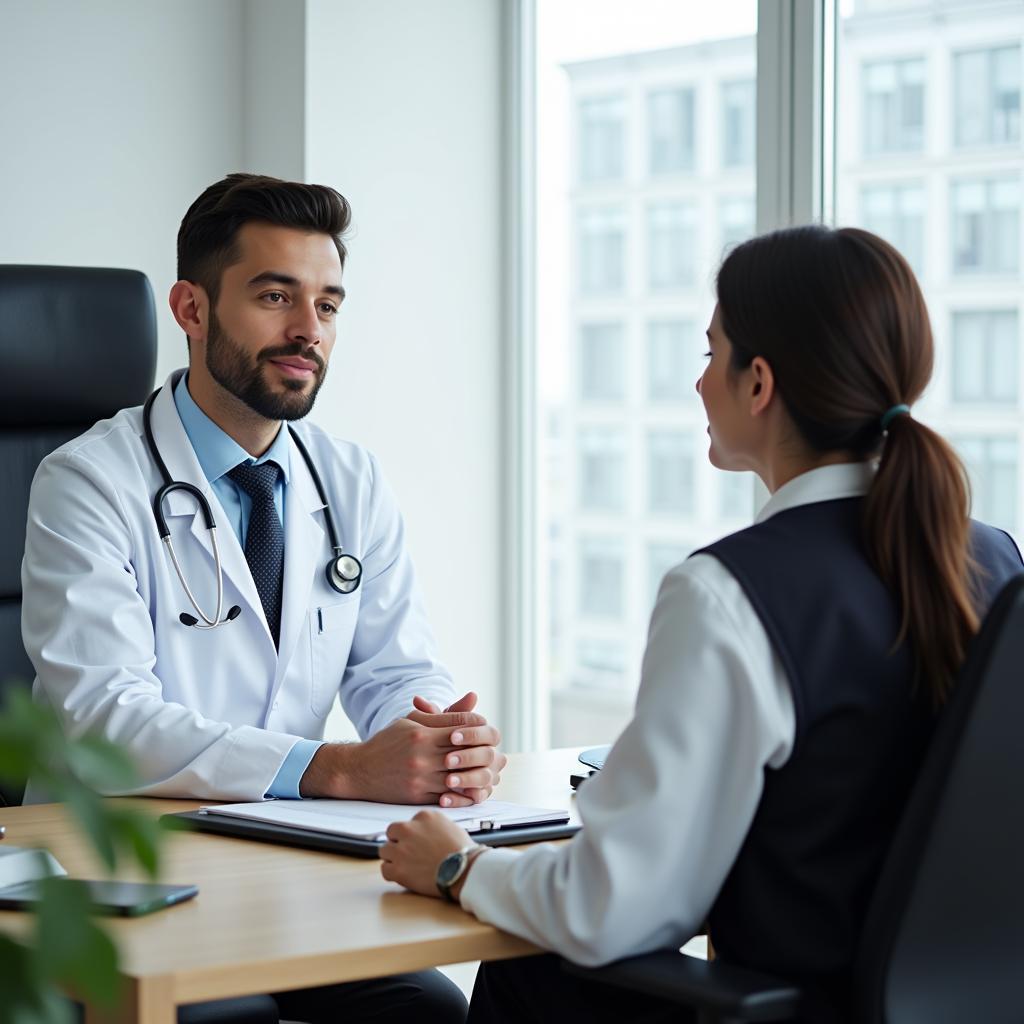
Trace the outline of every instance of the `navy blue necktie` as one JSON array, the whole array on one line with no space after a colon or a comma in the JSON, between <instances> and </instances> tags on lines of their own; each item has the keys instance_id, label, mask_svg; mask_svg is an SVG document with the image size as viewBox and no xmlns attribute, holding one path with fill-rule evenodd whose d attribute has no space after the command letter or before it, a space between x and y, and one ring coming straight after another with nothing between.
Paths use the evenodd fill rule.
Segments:
<instances>
[{"instance_id":1,"label":"navy blue necktie","mask_svg":"<svg viewBox=\"0 0 1024 1024\"><path fill-rule=\"evenodd\" d=\"M227 474L252 500L245 545L245 555L255 583L275 645L279 645L284 555L284 538L282 525L274 501L275 487L280 469L276 463L269 461L259 465L244 463L237 466Z\"/></svg>"}]
</instances>

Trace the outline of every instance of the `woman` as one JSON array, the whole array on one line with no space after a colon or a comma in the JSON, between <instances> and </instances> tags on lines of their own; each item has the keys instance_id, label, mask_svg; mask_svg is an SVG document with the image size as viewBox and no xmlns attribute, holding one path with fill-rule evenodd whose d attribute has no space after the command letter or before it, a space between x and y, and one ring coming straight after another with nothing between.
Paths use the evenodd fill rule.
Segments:
<instances>
[{"instance_id":1,"label":"woman","mask_svg":"<svg viewBox=\"0 0 1024 1024\"><path fill-rule=\"evenodd\" d=\"M933 726L984 611L1003 583L1023 567L1010 536L968 520L969 494L962 466L946 442L910 414L933 369L932 341L925 303L908 264L889 244L862 230L803 227L755 238L733 250L720 269L706 370L697 385L709 419L710 459L719 469L756 471L772 495L754 525L697 553L665 576L653 614L635 713L600 773L578 796L584 831L567 845L518 851L472 849L452 895L480 918L586 965L684 943L706 918L720 959L797 980L807 994L801 1020L843 1020L849 1008L851 964L871 889ZM557 1020L585 1013L597 1019L678 1020L678 1009L562 975L553 956L485 966L478 977L470 1020ZM435 873L442 858L471 844L464 831L427 812L408 824L393 824L381 854L383 876L421 893L436 895Z\"/></svg>"}]
</instances>

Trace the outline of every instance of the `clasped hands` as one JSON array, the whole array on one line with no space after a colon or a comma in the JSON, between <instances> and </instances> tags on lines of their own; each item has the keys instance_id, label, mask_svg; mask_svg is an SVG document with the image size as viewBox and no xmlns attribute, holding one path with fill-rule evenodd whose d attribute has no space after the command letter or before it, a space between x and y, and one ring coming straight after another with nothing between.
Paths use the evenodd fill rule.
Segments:
<instances>
[{"instance_id":1,"label":"clasped hands","mask_svg":"<svg viewBox=\"0 0 1024 1024\"><path fill-rule=\"evenodd\" d=\"M443 807L463 807L486 800L499 782L507 757L496 749L501 737L499 731L474 711L478 696L471 691L443 711L431 702L418 696L413 699L414 710L361 743L325 744L316 752L301 780L300 792L303 797L326 797L412 804L437 804Z\"/></svg>"}]
</instances>

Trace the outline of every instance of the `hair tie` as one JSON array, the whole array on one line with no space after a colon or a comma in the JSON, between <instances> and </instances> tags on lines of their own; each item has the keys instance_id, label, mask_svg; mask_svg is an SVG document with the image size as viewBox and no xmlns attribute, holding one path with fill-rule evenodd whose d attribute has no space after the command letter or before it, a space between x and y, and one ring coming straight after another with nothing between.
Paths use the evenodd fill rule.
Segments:
<instances>
[{"instance_id":1,"label":"hair tie","mask_svg":"<svg viewBox=\"0 0 1024 1024\"><path fill-rule=\"evenodd\" d=\"M909 406L905 404L897 404L892 407L882 415L880 420L882 433L886 432L892 420L898 416L903 415L910 415L911 411Z\"/></svg>"}]
</instances>

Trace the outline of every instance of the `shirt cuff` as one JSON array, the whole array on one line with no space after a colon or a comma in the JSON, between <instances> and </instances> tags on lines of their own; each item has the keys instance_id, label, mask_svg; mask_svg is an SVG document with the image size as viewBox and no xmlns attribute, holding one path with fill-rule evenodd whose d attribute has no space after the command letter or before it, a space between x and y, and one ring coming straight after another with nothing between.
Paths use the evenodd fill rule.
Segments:
<instances>
[{"instance_id":1,"label":"shirt cuff","mask_svg":"<svg viewBox=\"0 0 1024 1024\"><path fill-rule=\"evenodd\" d=\"M299 739L290 750L276 776L264 796L285 799L300 799L300 784L301 778L316 752L323 745L322 741Z\"/></svg>"}]
</instances>

